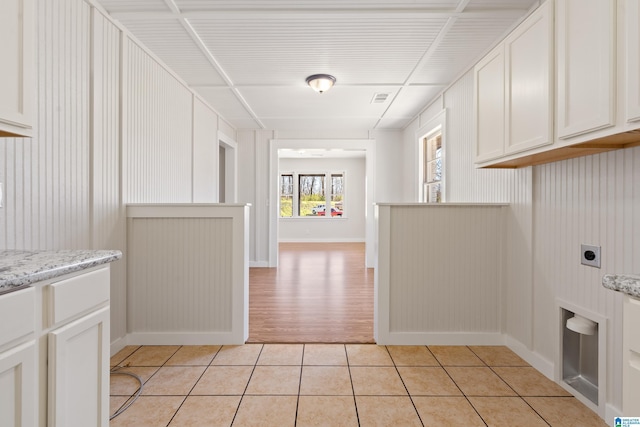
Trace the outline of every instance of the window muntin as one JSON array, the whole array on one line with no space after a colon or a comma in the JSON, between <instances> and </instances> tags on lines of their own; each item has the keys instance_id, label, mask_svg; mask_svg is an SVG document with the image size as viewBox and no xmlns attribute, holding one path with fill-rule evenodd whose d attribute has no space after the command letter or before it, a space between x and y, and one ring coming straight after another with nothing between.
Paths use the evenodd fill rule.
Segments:
<instances>
[{"instance_id":1,"label":"window muntin","mask_svg":"<svg viewBox=\"0 0 640 427\"><path fill-rule=\"evenodd\" d=\"M345 186L345 176L344 172L322 173L302 173L290 172L280 174L279 181L280 203L279 209L281 218L302 217L342 217L344 210ZM326 212L327 201L330 207L330 215Z\"/></svg>"}]
</instances>

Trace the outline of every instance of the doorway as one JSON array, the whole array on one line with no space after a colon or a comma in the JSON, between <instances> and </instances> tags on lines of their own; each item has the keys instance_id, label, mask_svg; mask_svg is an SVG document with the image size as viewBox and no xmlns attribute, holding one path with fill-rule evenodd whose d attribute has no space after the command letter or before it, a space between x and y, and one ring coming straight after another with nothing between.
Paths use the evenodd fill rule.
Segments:
<instances>
[{"instance_id":1,"label":"doorway","mask_svg":"<svg viewBox=\"0 0 640 427\"><path fill-rule=\"evenodd\" d=\"M364 262L367 267L373 267L375 263L375 247L374 243L375 235L374 207L375 187L375 171L376 157L375 140L278 140L272 139L269 149L271 175L269 185L268 216L267 214L269 231L268 240L268 267L278 267L280 205L279 201L280 195L280 169L279 164L281 151L317 150L338 152L357 151L364 153L365 165L364 211L365 215L365 255Z\"/></svg>"},{"instance_id":2,"label":"doorway","mask_svg":"<svg viewBox=\"0 0 640 427\"><path fill-rule=\"evenodd\" d=\"M365 244L361 242L341 243L301 243L279 243L279 266L275 268L250 268L249 313L249 338L247 342L255 343L373 343L374 270L365 266Z\"/></svg>"},{"instance_id":3,"label":"doorway","mask_svg":"<svg viewBox=\"0 0 640 427\"><path fill-rule=\"evenodd\" d=\"M218 203L237 203L237 143L219 131L218 164Z\"/></svg>"}]
</instances>

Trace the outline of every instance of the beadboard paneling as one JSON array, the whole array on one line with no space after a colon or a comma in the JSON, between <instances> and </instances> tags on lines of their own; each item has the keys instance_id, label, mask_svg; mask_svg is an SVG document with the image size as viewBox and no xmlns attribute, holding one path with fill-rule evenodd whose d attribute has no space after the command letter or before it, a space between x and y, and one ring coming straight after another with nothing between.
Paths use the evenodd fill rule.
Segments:
<instances>
[{"instance_id":1,"label":"beadboard paneling","mask_svg":"<svg viewBox=\"0 0 640 427\"><path fill-rule=\"evenodd\" d=\"M92 85L92 197L91 203L92 211L92 247L96 249L117 249L123 251L125 255L120 261L111 264L111 341L126 336L126 212L121 202L120 157L121 153L120 120L120 48L121 32L114 24L97 10L93 8L92 21L92 51L93 66Z\"/></svg>"},{"instance_id":2,"label":"beadboard paneling","mask_svg":"<svg viewBox=\"0 0 640 427\"><path fill-rule=\"evenodd\" d=\"M8 249L50 249L90 247L90 179L89 141L90 9L86 2L75 0L61 0L54 3L40 0L35 2L36 15L36 52L37 120L33 138L0 138L0 176L4 185L4 206L0 211L0 247Z\"/></svg>"},{"instance_id":3,"label":"beadboard paneling","mask_svg":"<svg viewBox=\"0 0 640 427\"><path fill-rule=\"evenodd\" d=\"M556 297L608 319L607 388L609 392L608 403L620 409L622 402L620 385L622 380L622 299L620 294L603 288L601 284L602 275L608 273L632 273L640 270L640 147L638 147L537 166L533 168L534 232L534 350L553 361L556 355L556 339L559 319L556 310ZM601 268L586 267L580 264L580 243L601 245Z\"/></svg>"},{"instance_id":4,"label":"beadboard paneling","mask_svg":"<svg viewBox=\"0 0 640 427\"><path fill-rule=\"evenodd\" d=\"M231 331L232 286L230 250L232 243L232 220L227 218L146 218L133 220L129 229L129 264L133 266L129 273L129 321L131 332Z\"/></svg>"},{"instance_id":5,"label":"beadboard paneling","mask_svg":"<svg viewBox=\"0 0 640 427\"><path fill-rule=\"evenodd\" d=\"M473 72L468 72L453 85L444 92L444 105L447 111L446 141L443 141L445 153L445 178L446 188L445 201L450 202L502 203L510 201L513 170L496 170L476 169L473 163L474 159L473 152L474 143L473 130L471 124L473 120Z\"/></svg>"},{"instance_id":6,"label":"beadboard paneling","mask_svg":"<svg viewBox=\"0 0 640 427\"><path fill-rule=\"evenodd\" d=\"M127 37L124 42L123 104L125 119L123 125L123 167L124 199L125 203L170 203L191 202L192 192L192 93L160 64L135 42Z\"/></svg>"},{"instance_id":7,"label":"beadboard paneling","mask_svg":"<svg viewBox=\"0 0 640 427\"><path fill-rule=\"evenodd\" d=\"M193 128L193 197L192 201L195 203L215 203L219 201L219 143L217 133L217 115L205 104L198 98L194 96L193 115L194 113Z\"/></svg>"},{"instance_id":8,"label":"beadboard paneling","mask_svg":"<svg viewBox=\"0 0 640 427\"><path fill-rule=\"evenodd\" d=\"M200 204L128 205L128 270L127 274L128 292L128 322L129 342L139 344L243 344L248 337L249 243L249 205Z\"/></svg>"},{"instance_id":9,"label":"beadboard paneling","mask_svg":"<svg viewBox=\"0 0 640 427\"><path fill-rule=\"evenodd\" d=\"M531 324L533 305L533 294L532 285L533 275L532 268L533 234L532 195L532 168L524 168L513 171L513 186L510 205L507 213L505 261L503 265L505 277L502 302L504 309L503 330L508 336L530 349L532 345L532 339L533 329Z\"/></svg>"},{"instance_id":10,"label":"beadboard paneling","mask_svg":"<svg viewBox=\"0 0 640 427\"><path fill-rule=\"evenodd\" d=\"M377 338L377 343L411 343L399 341L404 333L414 337L412 343L431 344L439 343L430 340L448 333L467 334L464 338L468 344L472 334L501 336L501 283L500 266L502 262L504 206L391 205L379 208L380 233L378 241L381 258L388 254L389 261L380 259L376 283L379 295L378 306L388 305L388 319L379 319L380 334ZM388 288L388 302L386 298L384 288ZM384 329L388 321L388 336ZM384 313L385 309L378 309L377 313Z\"/></svg>"}]
</instances>

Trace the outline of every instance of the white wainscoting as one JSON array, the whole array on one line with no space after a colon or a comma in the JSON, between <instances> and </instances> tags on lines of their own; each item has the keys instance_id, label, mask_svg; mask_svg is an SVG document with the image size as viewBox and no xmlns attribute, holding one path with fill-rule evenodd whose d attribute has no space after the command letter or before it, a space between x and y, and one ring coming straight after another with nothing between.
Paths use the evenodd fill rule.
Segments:
<instances>
[{"instance_id":1,"label":"white wainscoting","mask_svg":"<svg viewBox=\"0 0 640 427\"><path fill-rule=\"evenodd\" d=\"M128 248L128 344L156 345L169 344L243 344L248 337L249 205L182 204L178 205L131 205L127 207Z\"/></svg>"},{"instance_id":2,"label":"white wainscoting","mask_svg":"<svg viewBox=\"0 0 640 427\"><path fill-rule=\"evenodd\" d=\"M375 272L374 315L374 336L378 344L396 344L400 345L419 344L504 344L502 332L501 274L504 255L505 219L508 206L499 204L379 204L376 207L378 264Z\"/></svg>"}]
</instances>

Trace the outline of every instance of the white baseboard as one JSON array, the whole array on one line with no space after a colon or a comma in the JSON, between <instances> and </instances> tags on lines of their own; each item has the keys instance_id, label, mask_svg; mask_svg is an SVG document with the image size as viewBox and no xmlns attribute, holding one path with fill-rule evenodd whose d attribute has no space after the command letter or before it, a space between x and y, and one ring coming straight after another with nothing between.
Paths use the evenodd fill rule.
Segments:
<instances>
[{"instance_id":1,"label":"white baseboard","mask_svg":"<svg viewBox=\"0 0 640 427\"><path fill-rule=\"evenodd\" d=\"M127 340L127 336L125 336L117 339L110 344L110 356L114 355L128 345Z\"/></svg>"},{"instance_id":2,"label":"white baseboard","mask_svg":"<svg viewBox=\"0 0 640 427\"><path fill-rule=\"evenodd\" d=\"M249 263L249 267L252 268L256 267L257 268L265 268L269 267L269 265L268 261L250 261Z\"/></svg>"},{"instance_id":3,"label":"white baseboard","mask_svg":"<svg viewBox=\"0 0 640 427\"><path fill-rule=\"evenodd\" d=\"M364 243L366 242L364 238L323 238L310 237L306 238L281 238L277 241L280 243Z\"/></svg>"},{"instance_id":4,"label":"white baseboard","mask_svg":"<svg viewBox=\"0 0 640 427\"><path fill-rule=\"evenodd\" d=\"M605 414L604 421L608 423L608 425L615 425L613 421L617 417L622 417L623 415L622 410L613 406L609 404L605 404Z\"/></svg>"},{"instance_id":5,"label":"white baseboard","mask_svg":"<svg viewBox=\"0 0 640 427\"><path fill-rule=\"evenodd\" d=\"M388 332L387 336L378 340L378 345L504 345L504 336L500 333L444 333L440 332L436 333L418 332Z\"/></svg>"},{"instance_id":6,"label":"white baseboard","mask_svg":"<svg viewBox=\"0 0 640 427\"><path fill-rule=\"evenodd\" d=\"M239 338L231 332L184 332L162 333L151 333L132 333L127 335L126 339L127 345L241 345L245 343L246 339Z\"/></svg>"},{"instance_id":7,"label":"white baseboard","mask_svg":"<svg viewBox=\"0 0 640 427\"><path fill-rule=\"evenodd\" d=\"M509 336L505 335L505 345L508 347L524 360L551 380L555 382L555 368L554 363L545 358L539 354L528 349L525 345Z\"/></svg>"}]
</instances>

